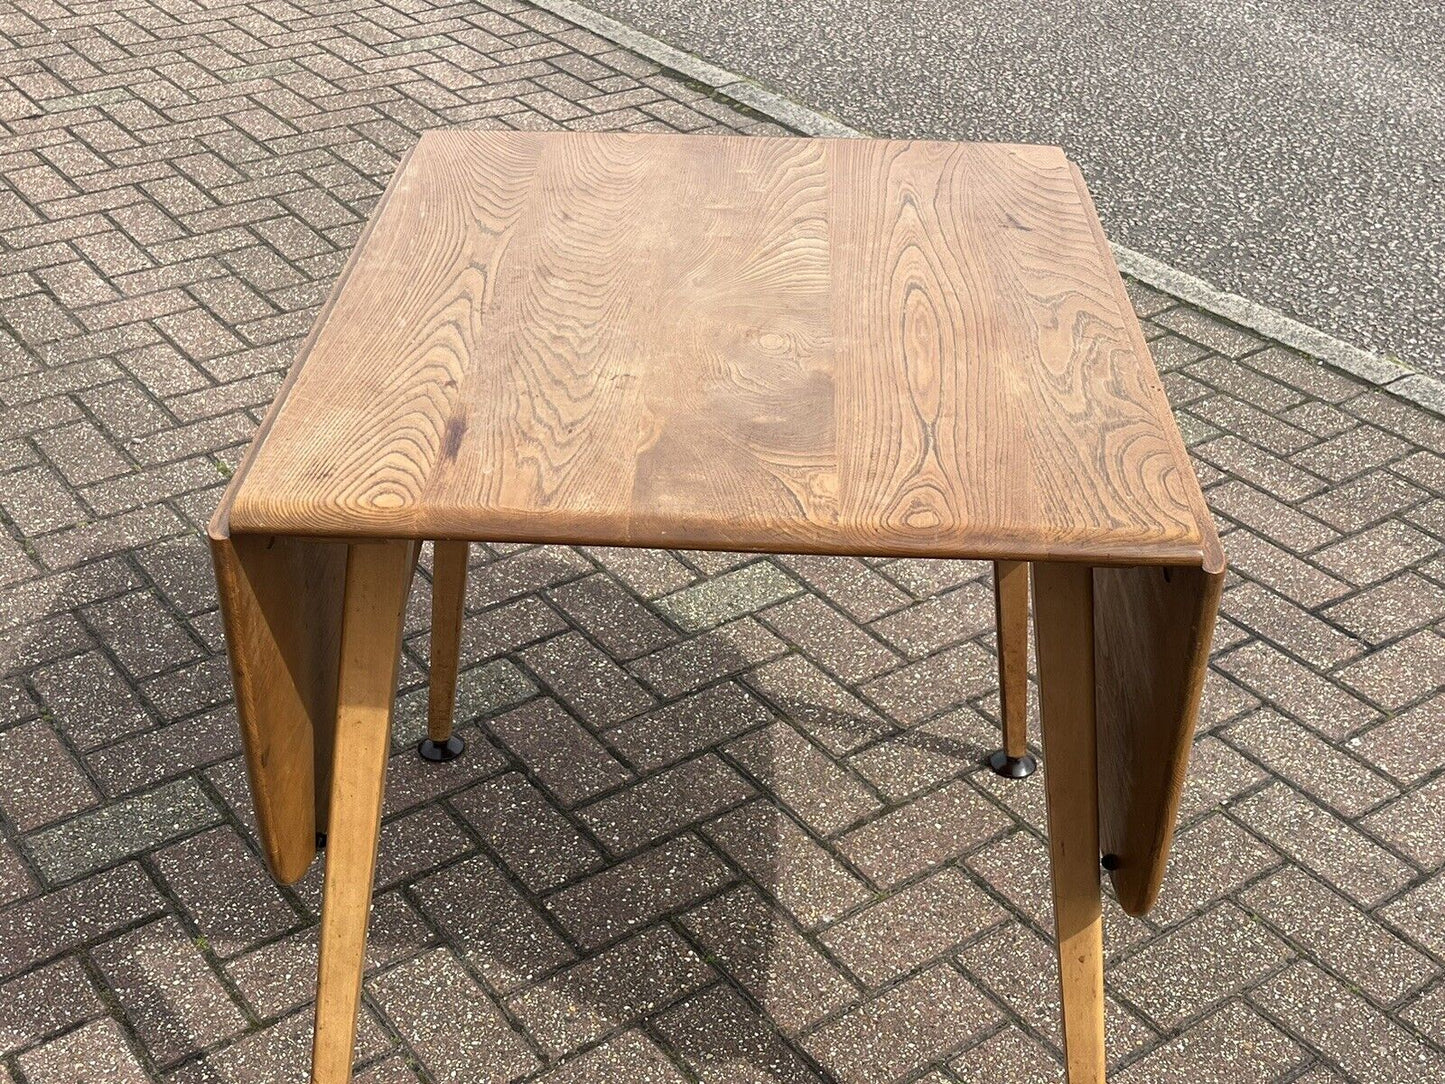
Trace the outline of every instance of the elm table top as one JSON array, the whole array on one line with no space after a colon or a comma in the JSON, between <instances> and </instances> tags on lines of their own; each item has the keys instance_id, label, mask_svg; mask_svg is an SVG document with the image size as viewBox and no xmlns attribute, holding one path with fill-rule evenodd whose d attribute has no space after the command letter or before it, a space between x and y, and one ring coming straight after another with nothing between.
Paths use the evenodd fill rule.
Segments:
<instances>
[{"instance_id":1,"label":"elm table top","mask_svg":"<svg viewBox=\"0 0 1445 1084\"><path fill-rule=\"evenodd\" d=\"M316 798L326 796L347 596L365 589L361 540L459 539L1080 562L1091 565L1100 839L1121 905L1142 915L1156 898L1166 864L1223 581L1223 554L1144 341L1077 170L1055 148L934 143L451 130L426 134L397 171L212 521L210 532L259 827L271 867L285 881L301 876L315 854Z\"/></svg>"},{"instance_id":2,"label":"elm table top","mask_svg":"<svg viewBox=\"0 0 1445 1084\"><path fill-rule=\"evenodd\" d=\"M452 538L850 554L998 557L1223 567L1217 539L1139 327L1078 172L1057 148L931 142L450 130L427 133L398 171L292 370L222 509L232 532L326 537Z\"/></svg>"}]
</instances>

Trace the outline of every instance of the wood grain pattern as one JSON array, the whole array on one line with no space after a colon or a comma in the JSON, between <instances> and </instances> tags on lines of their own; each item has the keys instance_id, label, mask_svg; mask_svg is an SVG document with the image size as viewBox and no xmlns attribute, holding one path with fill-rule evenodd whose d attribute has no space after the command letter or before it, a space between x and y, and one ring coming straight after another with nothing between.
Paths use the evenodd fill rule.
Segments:
<instances>
[{"instance_id":1,"label":"wood grain pattern","mask_svg":"<svg viewBox=\"0 0 1445 1084\"><path fill-rule=\"evenodd\" d=\"M1189 757L1224 577L1223 571L1192 567L1121 567L1095 569L1093 578L1099 727L1100 824L1104 851L1117 857L1111 876L1121 905L1130 914L1143 915L1154 905L1162 882Z\"/></svg>"},{"instance_id":2,"label":"wood grain pattern","mask_svg":"<svg viewBox=\"0 0 1445 1084\"><path fill-rule=\"evenodd\" d=\"M995 561L993 565L996 624L999 661L1000 708L1005 754L1013 760L1027 755L1027 706L1029 591L1029 566L1023 562Z\"/></svg>"},{"instance_id":3,"label":"wood grain pattern","mask_svg":"<svg viewBox=\"0 0 1445 1084\"><path fill-rule=\"evenodd\" d=\"M1042 563L1033 566L1040 710L1046 761L1044 769L1057 950L1060 976L1064 1047L1068 1084L1104 1084L1106 1060L1099 817L1100 786L1096 768L1095 656L1092 579L1089 567Z\"/></svg>"},{"instance_id":4,"label":"wood grain pattern","mask_svg":"<svg viewBox=\"0 0 1445 1084\"><path fill-rule=\"evenodd\" d=\"M284 884L300 880L316 854L316 834L327 829L339 652L347 547L344 543L272 533L232 533L231 512L241 479L249 472L319 335L358 262L410 158L405 154L322 310L207 526L258 829L271 873Z\"/></svg>"},{"instance_id":5,"label":"wood grain pattern","mask_svg":"<svg viewBox=\"0 0 1445 1084\"><path fill-rule=\"evenodd\" d=\"M336 708L336 684L346 557L346 544L318 542L280 536L231 536L213 529L211 542L253 802L268 866L283 884L301 879L315 855L316 833L326 828L326 804L332 759L331 744Z\"/></svg>"},{"instance_id":6,"label":"wood grain pattern","mask_svg":"<svg viewBox=\"0 0 1445 1084\"><path fill-rule=\"evenodd\" d=\"M233 485L231 519L235 532L593 543L839 553L1074 559L1105 563L1201 563L1214 537L1154 370L1091 208L1070 164L1056 148L911 142L445 131L427 133L396 180L277 409L263 445Z\"/></svg>"},{"instance_id":7,"label":"wood grain pattern","mask_svg":"<svg viewBox=\"0 0 1445 1084\"><path fill-rule=\"evenodd\" d=\"M1009 753L1022 752L1028 568L1032 562L1067 1059L1071 1084L1104 1080L1099 845L1120 859L1114 882L1127 911L1148 910L1163 874L1222 584L1223 552L1081 176L1056 148L905 142L444 131L427 133L394 177L222 501L210 531L260 831L273 872L289 882L306 872L318 827L330 827L313 1079L331 1084L349 1077L403 607L420 539L438 539L430 733L449 728L467 540L995 559L999 573L1000 662Z\"/></svg>"},{"instance_id":8,"label":"wood grain pattern","mask_svg":"<svg viewBox=\"0 0 1445 1084\"><path fill-rule=\"evenodd\" d=\"M316 1084L343 1084L350 1080L365 953L405 605L416 558L416 544L409 541L352 544L347 553L335 731L335 761L330 791L330 819L321 924L316 1012L311 1080Z\"/></svg>"},{"instance_id":9,"label":"wood grain pattern","mask_svg":"<svg viewBox=\"0 0 1445 1084\"><path fill-rule=\"evenodd\" d=\"M459 656L464 608L469 546L466 542L437 542L434 547L432 586L432 623L429 652L428 737L439 745L445 745L452 733L459 666Z\"/></svg>"},{"instance_id":10,"label":"wood grain pattern","mask_svg":"<svg viewBox=\"0 0 1445 1084\"><path fill-rule=\"evenodd\" d=\"M211 532L262 834L277 875L290 880L310 857L310 829L301 813L328 769L341 547L294 538L435 538L1072 561L1127 570L1098 584L1104 837L1123 861L1115 879L1126 908L1148 908L1162 873L1224 557L1081 177L1056 149L933 143L450 131L427 134L392 180L219 509ZM313 644L281 601L304 592ZM1144 566L1175 568L1178 586L1162 593Z\"/></svg>"}]
</instances>

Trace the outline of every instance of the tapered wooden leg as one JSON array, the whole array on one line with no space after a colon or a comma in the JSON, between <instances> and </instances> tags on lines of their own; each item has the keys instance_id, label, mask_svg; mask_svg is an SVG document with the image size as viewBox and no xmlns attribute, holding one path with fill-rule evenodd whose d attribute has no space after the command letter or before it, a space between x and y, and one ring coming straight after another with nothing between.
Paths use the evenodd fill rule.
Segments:
<instances>
[{"instance_id":1,"label":"tapered wooden leg","mask_svg":"<svg viewBox=\"0 0 1445 1084\"><path fill-rule=\"evenodd\" d=\"M1092 570L1085 565L1037 564L1033 566L1037 650L1044 748L1048 757L1045 775L1054 904L1060 974L1065 1055L1068 1084L1102 1084L1105 1077L1103 961L1099 839Z\"/></svg>"},{"instance_id":2,"label":"tapered wooden leg","mask_svg":"<svg viewBox=\"0 0 1445 1084\"><path fill-rule=\"evenodd\" d=\"M1013 561L995 561L994 580L999 658L999 674L1004 746L988 758L989 765L995 772L1009 778L1020 779L1032 775L1038 763L1027 751L1027 654L1028 632L1028 563Z\"/></svg>"},{"instance_id":3,"label":"tapered wooden leg","mask_svg":"<svg viewBox=\"0 0 1445 1084\"><path fill-rule=\"evenodd\" d=\"M312 1074L313 1084L345 1084L350 1078L361 985L404 609L412 571L415 542L384 542L351 545L347 560L323 906Z\"/></svg>"},{"instance_id":4,"label":"tapered wooden leg","mask_svg":"<svg viewBox=\"0 0 1445 1084\"><path fill-rule=\"evenodd\" d=\"M434 545L429 697L428 702L428 735L417 748L421 756L430 761L447 761L461 755L465 748L464 740L452 732L469 547L466 541L436 541Z\"/></svg>"}]
</instances>

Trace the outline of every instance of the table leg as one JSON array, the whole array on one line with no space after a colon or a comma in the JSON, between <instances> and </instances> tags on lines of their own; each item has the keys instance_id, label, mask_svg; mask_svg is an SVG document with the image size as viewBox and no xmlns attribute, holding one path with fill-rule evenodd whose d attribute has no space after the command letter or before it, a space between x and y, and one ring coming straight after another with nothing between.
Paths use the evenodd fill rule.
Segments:
<instances>
[{"instance_id":1,"label":"table leg","mask_svg":"<svg viewBox=\"0 0 1445 1084\"><path fill-rule=\"evenodd\" d=\"M324 889L312 1075L313 1084L345 1084L350 1078L362 977L404 611L412 571L415 542L382 542L350 545L347 561L327 851Z\"/></svg>"},{"instance_id":2,"label":"table leg","mask_svg":"<svg viewBox=\"0 0 1445 1084\"><path fill-rule=\"evenodd\" d=\"M1015 561L994 561L994 586L997 622L996 626L999 656L999 675L1004 747L988 756L988 765L998 774L1008 778L1021 779L1031 775L1038 763L1027 751L1027 653L1028 631L1028 563Z\"/></svg>"},{"instance_id":3,"label":"table leg","mask_svg":"<svg viewBox=\"0 0 1445 1084\"><path fill-rule=\"evenodd\" d=\"M465 751L464 739L452 732L469 547L467 541L436 541L434 547L428 714L428 735L419 745L418 752L426 760L437 762L453 760Z\"/></svg>"},{"instance_id":4,"label":"table leg","mask_svg":"<svg viewBox=\"0 0 1445 1084\"><path fill-rule=\"evenodd\" d=\"M1048 759L1045 776L1054 905L1061 987L1065 1057L1069 1084L1102 1084L1105 1077L1103 961L1098 806L1093 595L1092 569L1085 565L1036 563L1033 567L1037 649L1044 745Z\"/></svg>"}]
</instances>

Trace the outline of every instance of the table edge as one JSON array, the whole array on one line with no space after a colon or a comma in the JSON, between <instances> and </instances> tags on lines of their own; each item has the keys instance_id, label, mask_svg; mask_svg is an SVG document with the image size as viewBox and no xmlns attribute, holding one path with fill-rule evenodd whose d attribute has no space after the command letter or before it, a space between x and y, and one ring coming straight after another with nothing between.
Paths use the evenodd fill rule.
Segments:
<instances>
[{"instance_id":1,"label":"table edge","mask_svg":"<svg viewBox=\"0 0 1445 1084\"><path fill-rule=\"evenodd\" d=\"M1106 257L1107 266L1112 272L1112 284L1137 354L1153 378L1148 384L1158 414L1166 423L1162 428L1186 490L1185 495L1200 535L1201 567L1210 574L1222 574L1227 564L1214 520L1206 502L1191 460L1157 369L1152 352L1144 336L1141 322L1135 311L1081 170L1072 160L1068 160L1070 173L1079 198L1085 209L1094 235Z\"/></svg>"},{"instance_id":2,"label":"table edge","mask_svg":"<svg viewBox=\"0 0 1445 1084\"><path fill-rule=\"evenodd\" d=\"M380 528L324 535L283 523L242 522L237 534L359 541L393 538L613 546L661 549L706 549L743 552L872 557L918 557L944 559L1058 561L1106 566L1169 565L1200 567L1209 574L1221 574L1227 565L1218 535L1138 319L1079 167L1058 146L1043 144L997 144L1057 150L1066 165L1096 241L1112 274L1112 287L1141 366L1146 367L1147 384L1181 480L1199 541L1151 543L1128 539L1110 543L1108 536L1065 546L1000 535L978 535L958 545L901 540L895 544L823 546L781 542L774 547L749 538L717 542L694 538L673 538L645 530L624 538L613 532L577 530L574 516L571 531L550 531L544 523L529 524L527 530L459 531L452 525L411 523L403 530ZM424 133L401 157L303 342L207 524L207 536L215 542L230 538L232 511L252 466L359 261L367 241L395 192L418 145L430 133ZM939 142L926 139L892 142ZM771 138L737 135L737 139ZM823 137L786 137L803 140Z\"/></svg>"},{"instance_id":3,"label":"table edge","mask_svg":"<svg viewBox=\"0 0 1445 1084\"><path fill-rule=\"evenodd\" d=\"M402 154L389 180L356 240L338 277L329 292L307 335L296 352L284 378L231 477L207 526L207 537L213 541L223 541L230 537L230 518L233 507L250 469L289 395L360 259L361 254L383 211L400 185L400 181L419 141Z\"/></svg>"}]
</instances>

